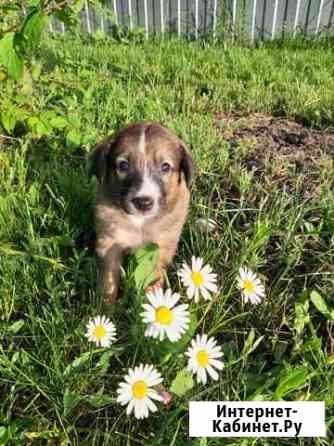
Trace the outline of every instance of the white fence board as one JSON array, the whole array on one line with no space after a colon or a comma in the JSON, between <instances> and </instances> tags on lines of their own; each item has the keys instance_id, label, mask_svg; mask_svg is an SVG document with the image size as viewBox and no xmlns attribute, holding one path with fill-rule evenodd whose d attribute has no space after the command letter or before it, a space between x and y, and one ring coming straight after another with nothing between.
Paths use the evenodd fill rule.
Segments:
<instances>
[{"instance_id":1,"label":"white fence board","mask_svg":"<svg viewBox=\"0 0 334 446\"><path fill-rule=\"evenodd\" d=\"M89 1L85 0L81 17L84 31L90 33L99 30L109 32L112 25L122 26L131 30L141 26L147 39L150 33L162 34L171 32L180 36L184 35L195 38L206 36L218 37L220 32L236 37L240 35L253 42L258 39L272 39L288 36L296 36L301 32L307 35L317 34L333 31L334 27L334 0L107 0L104 4L112 13L112 20L106 18L100 13L95 13L93 5ZM55 20L49 27L50 32L56 31L65 32L64 26Z\"/></svg>"}]
</instances>

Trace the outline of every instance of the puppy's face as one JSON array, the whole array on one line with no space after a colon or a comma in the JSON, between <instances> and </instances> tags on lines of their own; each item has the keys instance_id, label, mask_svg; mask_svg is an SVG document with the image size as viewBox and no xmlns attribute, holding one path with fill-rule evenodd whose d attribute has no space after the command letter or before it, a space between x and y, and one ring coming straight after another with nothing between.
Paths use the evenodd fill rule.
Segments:
<instances>
[{"instance_id":1,"label":"puppy's face","mask_svg":"<svg viewBox=\"0 0 334 446\"><path fill-rule=\"evenodd\" d=\"M176 203L178 196L178 189L182 182L190 183L194 173L194 162L190 153L183 143L170 131L155 123L138 123L130 126L118 133L113 141L103 143L97 146L93 155L93 171L103 186L104 192L116 206L121 207L127 214L132 215L140 219L152 218L166 211Z\"/></svg>"}]
</instances>

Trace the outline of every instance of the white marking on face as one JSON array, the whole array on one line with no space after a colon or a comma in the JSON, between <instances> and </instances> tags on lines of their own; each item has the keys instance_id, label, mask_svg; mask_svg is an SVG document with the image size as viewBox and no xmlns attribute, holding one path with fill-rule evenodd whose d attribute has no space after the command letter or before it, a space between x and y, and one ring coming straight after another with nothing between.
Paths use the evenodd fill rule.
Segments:
<instances>
[{"instance_id":1,"label":"white marking on face","mask_svg":"<svg viewBox=\"0 0 334 446\"><path fill-rule=\"evenodd\" d=\"M139 211L132 205L134 213L133 217L135 217L135 223L140 224L147 220L149 218L151 218L157 215L159 208L159 201L161 196L161 192L158 184L154 181L150 175L148 168L145 165L142 183L140 188L136 193L135 197L150 197L153 201L153 205L151 209L145 213Z\"/></svg>"},{"instance_id":2,"label":"white marking on face","mask_svg":"<svg viewBox=\"0 0 334 446\"><path fill-rule=\"evenodd\" d=\"M138 146L138 150L141 154L145 155L145 146L146 142L145 135L145 129L144 129L141 134L139 140Z\"/></svg>"},{"instance_id":3,"label":"white marking on face","mask_svg":"<svg viewBox=\"0 0 334 446\"><path fill-rule=\"evenodd\" d=\"M160 197L160 190L158 184L154 181L150 175L149 170L145 167L143 176L143 180L141 186L136 195L137 196L147 196L151 198L155 201Z\"/></svg>"}]
</instances>

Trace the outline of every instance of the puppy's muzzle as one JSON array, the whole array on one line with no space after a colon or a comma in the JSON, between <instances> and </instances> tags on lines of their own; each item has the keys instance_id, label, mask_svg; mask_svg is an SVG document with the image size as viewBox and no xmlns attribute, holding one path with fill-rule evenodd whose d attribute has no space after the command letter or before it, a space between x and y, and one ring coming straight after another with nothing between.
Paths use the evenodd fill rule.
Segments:
<instances>
[{"instance_id":1,"label":"puppy's muzzle","mask_svg":"<svg viewBox=\"0 0 334 446\"><path fill-rule=\"evenodd\" d=\"M154 200L148 196L138 196L134 198L133 197L132 202L133 204L136 209L142 212L146 212L150 211L153 207L154 203Z\"/></svg>"}]
</instances>

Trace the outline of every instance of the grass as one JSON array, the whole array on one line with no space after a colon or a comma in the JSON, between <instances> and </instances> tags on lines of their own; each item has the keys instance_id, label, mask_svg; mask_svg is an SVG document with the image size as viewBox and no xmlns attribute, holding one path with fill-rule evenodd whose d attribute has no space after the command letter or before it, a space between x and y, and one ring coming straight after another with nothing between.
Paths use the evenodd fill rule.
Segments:
<instances>
[{"instance_id":1,"label":"grass","mask_svg":"<svg viewBox=\"0 0 334 446\"><path fill-rule=\"evenodd\" d=\"M322 146L309 168L298 170L295 160L274 151L266 158L269 147L258 148L253 137L241 138L236 146L225 134L242 131L254 112L293 119L306 126L323 130L334 125L334 53L329 45L289 42L252 48L233 46L228 48L177 41L161 41L132 44L98 41L83 42L75 37L57 38L45 42L36 61L20 86L6 79L0 87L3 130L0 139L0 388L1 395L0 414L2 433L12 445L40 444L107 445L219 445L222 439L188 439L188 400L230 400L275 399L285 380L297 370L300 377L285 387L282 398L289 400L325 400L328 431L334 426L333 323L314 306L309 293L316 289L333 307L334 253L333 159ZM203 303L195 307L200 324L196 332L205 331L216 337L223 346L225 367L219 382L202 387L197 385L182 398L174 397L172 406L141 422L125 416L124 409L115 403L115 390L127 368L141 361L154 363L161 372L167 388L186 363L183 354L163 354L157 345L146 341L137 315L141 294L134 286L131 261L127 266L123 293L112 314L120 339L110 350L89 348L83 336L87 319L97 313L101 301L96 292L96 269L92 239L94 182L87 177L86 157L93 144L130 121L154 119L174 129L193 150L199 173L193 193L191 211L169 279L174 290L180 288L175 274L178 267L193 254L203 255L219 275L221 291L212 305ZM256 270L266 282L266 301L257 307L243 306L235 286L236 271L245 263ZM309 439L224 439L224 445L310 445ZM209 234L200 233L194 223L195 218L207 216L218 221L218 230ZM262 154L265 159L261 175L251 169L249 162ZM333 437L311 440L314 445L332 445ZM306 197L303 187L312 182L313 192ZM230 111L235 117L231 122L223 119Z\"/></svg>"}]
</instances>

